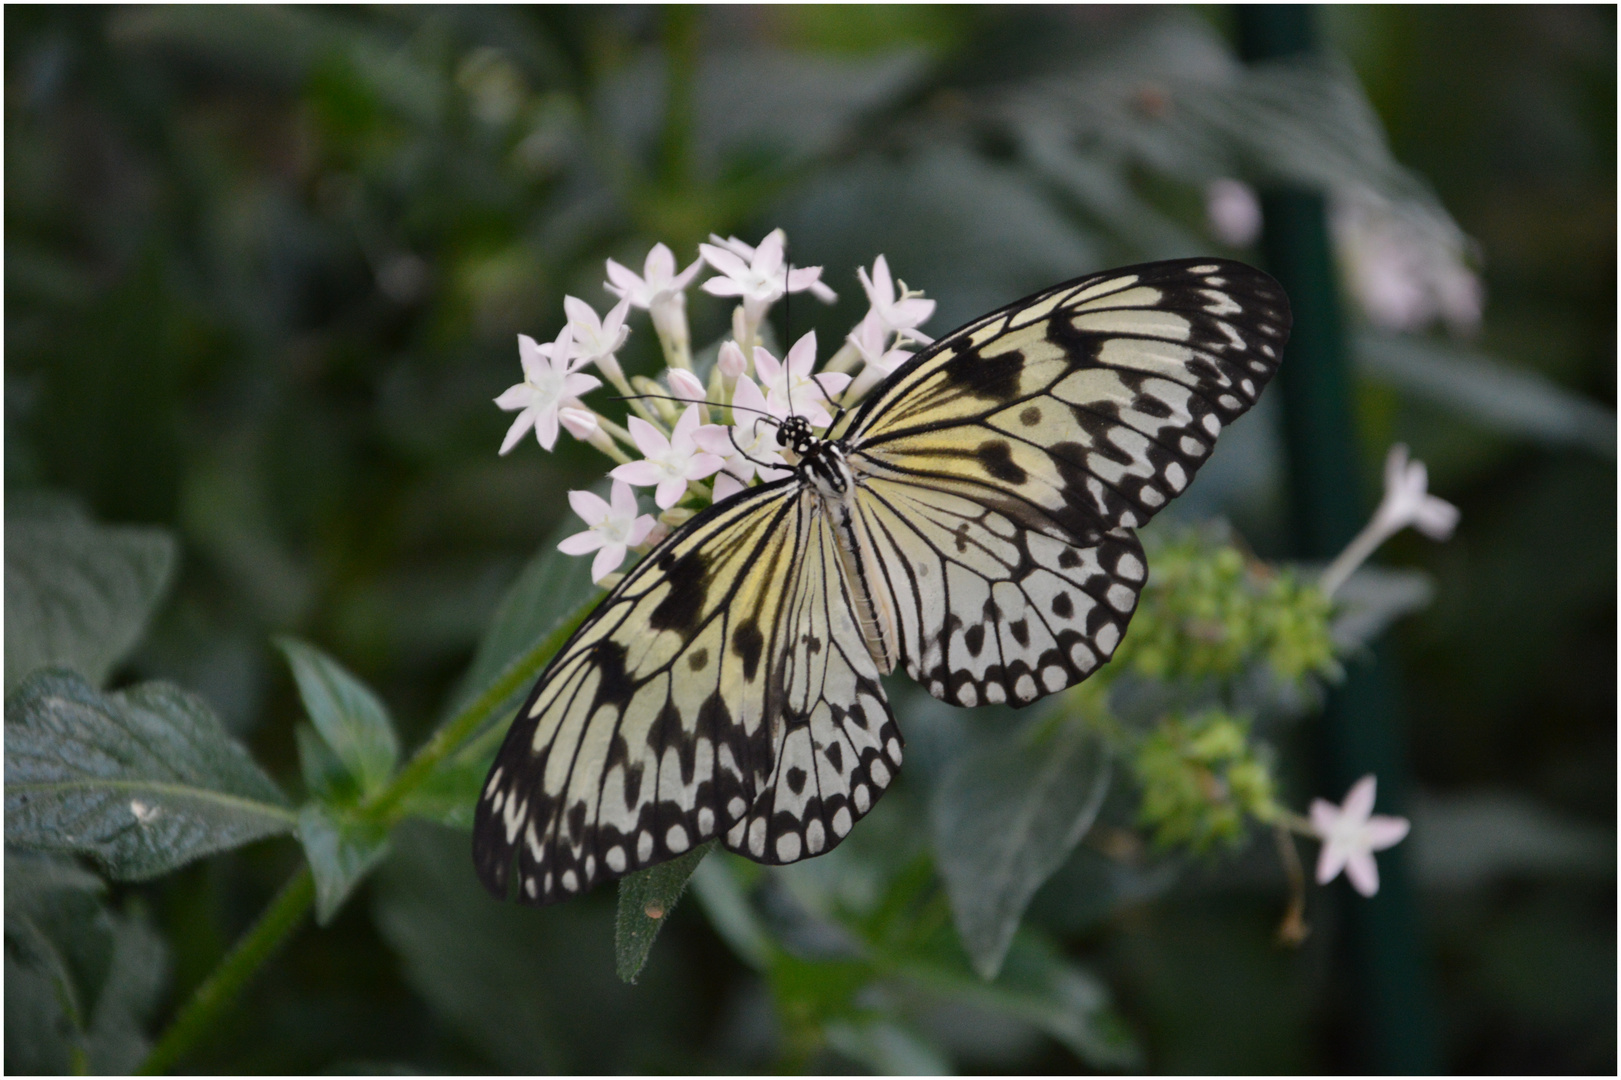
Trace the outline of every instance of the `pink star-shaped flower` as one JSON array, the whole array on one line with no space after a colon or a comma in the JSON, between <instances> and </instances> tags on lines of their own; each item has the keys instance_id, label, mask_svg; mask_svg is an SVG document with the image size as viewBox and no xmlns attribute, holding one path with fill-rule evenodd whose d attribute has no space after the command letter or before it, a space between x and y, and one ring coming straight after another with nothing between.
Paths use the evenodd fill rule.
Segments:
<instances>
[{"instance_id":1,"label":"pink star-shaped flower","mask_svg":"<svg viewBox=\"0 0 1621 1080\"><path fill-rule=\"evenodd\" d=\"M520 360L525 376L524 381L509 388L494 401L504 411L520 410L503 441L499 453L505 456L532 426L543 449L550 450L556 442L559 426L559 408L601 384L596 377L574 371L579 363L569 325L565 325L553 343L543 345L526 335L519 335Z\"/></svg>"},{"instance_id":2,"label":"pink star-shaped flower","mask_svg":"<svg viewBox=\"0 0 1621 1080\"><path fill-rule=\"evenodd\" d=\"M724 462L720 456L699 449L693 438L701 423L697 405L688 405L668 438L653 425L638 417L630 417L627 425L632 438L646 459L617 466L609 475L636 486L656 486L655 501L662 510L672 508L684 497L689 483L709 476L720 470Z\"/></svg>"},{"instance_id":3,"label":"pink star-shaped flower","mask_svg":"<svg viewBox=\"0 0 1621 1080\"><path fill-rule=\"evenodd\" d=\"M592 567L592 580L597 582L622 564L630 548L642 543L653 529L656 520L650 515L639 515L636 498L629 485L617 479L613 485L609 502L589 491L569 491L569 500L574 512L589 526L586 531L569 536L558 544L558 550L576 556L596 552Z\"/></svg>"},{"instance_id":4,"label":"pink star-shaped flower","mask_svg":"<svg viewBox=\"0 0 1621 1080\"><path fill-rule=\"evenodd\" d=\"M1371 773L1358 781L1349 791L1342 806L1318 798L1310 806L1311 823L1323 843L1316 870L1318 884L1328 884L1343 870L1355 889L1366 898L1375 895L1379 887L1379 876L1373 853L1393 846L1408 835L1411 823L1405 818L1372 814L1376 791L1376 779Z\"/></svg>"},{"instance_id":5,"label":"pink star-shaped flower","mask_svg":"<svg viewBox=\"0 0 1621 1080\"><path fill-rule=\"evenodd\" d=\"M897 299L896 290L885 256L881 254L876 258L870 278L865 268L858 268L858 277L868 297L870 305L869 317L873 317L889 331L902 333L927 344L931 339L914 330L930 318L935 310L936 302L919 296L905 296Z\"/></svg>"},{"instance_id":6,"label":"pink star-shaped flower","mask_svg":"<svg viewBox=\"0 0 1621 1080\"><path fill-rule=\"evenodd\" d=\"M763 348L757 346L754 351L756 373L766 390L767 409L776 417L785 418L792 413L802 415L814 425L826 427L833 419L822 403L841 393L851 381L851 376L841 373L813 373L816 360L816 334L813 330L800 338L792 347L784 361L779 361Z\"/></svg>"}]
</instances>

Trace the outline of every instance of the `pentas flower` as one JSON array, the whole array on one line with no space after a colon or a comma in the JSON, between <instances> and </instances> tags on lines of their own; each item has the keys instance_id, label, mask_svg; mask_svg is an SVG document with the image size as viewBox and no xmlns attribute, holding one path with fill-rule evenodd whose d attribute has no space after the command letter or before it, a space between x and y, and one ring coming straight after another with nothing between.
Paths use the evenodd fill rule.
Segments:
<instances>
[{"instance_id":1,"label":"pentas flower","mask_svg":"<svg viewBox=\"0 0 1621 1080\"><path fill-rule=\"evenodd\" d=\"M1324 572L1319 581L1319 589L1327 596L1332 596L1350 575L1387 539L1409 526L1437 541L1448 540L1461 516L1457 507L1427 492L1427 469L1422 462L1410 460L1406 445L1396 444L1388 452L1385 467L1385 487L1383 499L1370 522Z\"/></svg>"},{"instance_id":2,"label":"pentas flower","mask_svg":"<svg viewBox=\"0 0 1621 1080\"><path fill-rule=\"evenodd\" d=\"M709 238L712 245L735 254L743 261L750 262L754 259L757 249L734 236L723 239L712 233ZM819 279L820 268L816 267L818 278L810 282L807 290L821 302L831 304L837 301L837 294ZM786 240L785 233L780 228L773 231L767 238L775 237L780 245L785 245ZM790 291L801 291L798 287Z\"/></svg>"},{"instance_id":3,"label":"pentas flower","mask_svg":"<svg viewBox=\"0 0 1621 1080\"><path fill-rule=\"evenodd\" d=\"M781 362L762 347L754 348L755 372L766 389L767 409L780 419L796 413L803 416L815 426L825 426L831 423L832 416L821 403L840 394L851 381L850 375L840 373L813 373L816 359L816 333L812 331L804 335L791 347L786 358Z\"/></svg>"},{"instance_id":4,"label":"pentas flower","mask_svg":"<svg viewBox=\"0 0 1621 1080\"><path fill-rule=\"evenodd\" d=\"M597 583L622 564L630 547L642 544L654 528L655 520L651 515L639 515L636 498L629 485L617 479L613 485L609 502L588 491L570 491L569 500L574 512L589 526L586 531L569 536L558 544L558 549L566 554L581 555L596 551L592 566L592 580Z\"/></svg>"},{"instance_id":5,"label":"pentas flower","mask_svg":"<svg viewBox=\"0 0 1621 1080\"><path fill-rule=\"evenodd\" d=\"M776 428L769 415L765 396L753 381L743 377L738 379L732 402L735 423L730 426L712 425L701 428L695 433L695 440L701 448L724 459L723 471L717 474L714 484L714 497L717 502L746 488L756 475L767 482L786 475L786 470L771 467L784 465Z\"/></svg>"},{"instance_id":6,"label":"pentas flower","mask_svg":"<svg viewBox=\"0 0 1621 1080\"><path fill-rule=\"evenodd\" d=\"M1320 798L1313 801L1309 812L1313 827L1323 844L1316 870L1318 884L1328 884L1343 870L1354 888L1365 897L1375 896L1379 887L1379 873L1372 853L1391 847L1405 838L1411 827L1406 818L1372 814L1376 792L1376 778L1371 773L1354 784L1340 807Z\"/></svg>"},{"instance_id":7,"label":"pentas flower","mask_svg":"<svg viewBox=\"0 0 1621 1080\"><path fill-rule=\"evenodd\" d=\"M685 291L696 277L703 265L703 259L695 259L684 271L676 272L676 261L670 249L661 242L654 245L645 258L643 275L639 276L611 258L605 263L609 282L604 283L604 288L636 308L656 312L660 307L679 303L684 306Z\"/></svg>"},{"instance_id":8,"label":"pentas flower","mask_svg":"<svg viewBox=\"0 0 1621 1080\"><path fill-rule=\"evenodd\" d=\"M524 381L509 388L494 401L504 411L521 410L508 430L498 453L506 455L532 426L541 446L549 451L555 445L559 427L559 408L601 384L596 377L573 370L578 365L570 326L565 325L554 343L543 345L526 335L519 335L520 359L525 376Z\"/></svg>"},{"instance_id":9,"label":"pentas flower","mask_svg":"<svg viewBox=\"0 0 1621 1080\"><path fill-rule=\"evenodd\" d=\"M685 496L689 483L703 479L719 471L723 463L720 456L699 449L693 438L701 423L697 405L688 405L668 438L656 427L636 416L628 420L629 434L646 459L618 466L608 475L636 486L656 486L655 501L660 508L666 510L676 505Z\"/></svg>"},{"instance_id":10,"label":"pentas flower","mask_svg":"<svg viewBox=\"0 0 1621 1080\"><path fill-rule=\"evenodd\" d=\"M891 332L905 333L916 340L927 344L932 340L914 329L931 318L937 303L906 290L902 282L902 292L898 299L885 256L880 253L875 260L871 277L864 268L858 268L858 277L871 305L868 319L873 319Z\"/></svg>"},{"instance_id":11,"label":"pentas flower","mask_svg":"<svg viewBox=\"0 0 1621 1080\"><path fill-rule=\"evenodd\" d=\"M850 388L849 396L850 400L858 400L877 384L916 354L900 347L898 338L893 348L889 343L890 331L875 312L870 312L846 339L864 364L864 368Z\"/></svg>"},{"instance_id":12,"label":"pentas flower","mask_svg":"<svg viewBox=\"0 0 1621 1080\"><path fill-rule=\"evenodd\" d=\"M629 328L624 325L630 305L628 300L622 300L611 309L605 318L600 318L590 305L572 296L565 296L564 303L569 328L573 334L580 366L595 364L616 383L621 377L616 354L628 337Z\"/></svg>"},{"instance_id":13,"label":"pentas flower","mask_svg":"<svg viewBox=\"0 0 1621 1080\"><path fill-rule=\"evenodd\" d=\"M747 262L733 250L706 244L699 245L704 260L722 275L703 282L702 288L711 295L736 297L741 300L747 322L751 327L758 326L767 309L787 293L809 290L820 281L821 267L797 267L785 272L783 248L785 237L779 228L764 238Z\"/></svg>"}]
</instances>

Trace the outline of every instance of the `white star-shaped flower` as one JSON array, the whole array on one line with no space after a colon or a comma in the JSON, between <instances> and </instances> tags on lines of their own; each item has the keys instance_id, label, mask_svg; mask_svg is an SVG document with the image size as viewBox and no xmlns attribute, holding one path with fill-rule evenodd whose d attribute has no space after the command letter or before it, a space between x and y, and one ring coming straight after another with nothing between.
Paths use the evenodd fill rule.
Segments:
<instances>
[{"instance_id":1,"label":"white star-shaped flower","mask_svg":"<svg viewBox=\"0 0 1621 1080\"><path fill-rule=\"evenodd\" d=\"M851 381L851 376L841 373L813 373L816 360L816 334L813 330L804 335L793 345L784 361L779 361L762 347L755 347L754 354L756 374L766 389L767 408L775 417L785 418L792 413L802 415L814 425L826 427L833 419L822 403L840 394Z\"/></svg>"},{"instance_id":2,"label":"white star-shaped flower","mask_svg":"<svg viewBox=\"0 0 1621 1080\"><path fill-rule=\"evenodd\" d=\"M1385 487L1383 499L1375 515L1375 521L1390 535L1410 525L1431 539L1443 541L1450 537L1459 519L1459 511L1455 505L1427 493L1427 469L1423 462L1409 460L1407 446L1397 443L1388 452L1385 467Z\"/></svg>"},{"instance_id":3,"label":"white star-shaped flower","mask_svg":"<svg viewBox=\"0 0 1621 1080\"><path fill-rule=\"evenodd\" d=\"M858 268L858 277L870 303L869 318L874 318L889 331L902 333L925 344L933 340L914 330L933 315L936 305L935 301L905 292L897 299L896 290L885 256L881 254L876 258L870 278L865 268Z\"/></svg>"},{"instance_id":4,"label":"white star-shaped flower","mask_svg":"<svg viewBox=\"0 0 1621 1080\"><path fill-rule=\"evenodd\" d=\"M618 369L616 353L623 345L629 334L625 321L630 305L629 301L623 299L610 310L606 317L600 318L590 304L571 296L565 296L564 306L574 338L577 357L581 366L595 363L606 372Z\"/></svg>"},{"instance_id":5,"label":"white star-shaped flower","mask_svg":"<svg viewBox=\"0 0 1621 1080\"><path fill-rule=\"evenodd\" d=\"M754 259L757 249L734 236L722 238L712 233L709 238L711 245L733 253L746 263ZM821 268L816 267L818 277L808 286L808 291L823 303L831 304L837 301L837 294L819 278ZM767 237L775 236L781 245L786 246L786 237L784 231L779 228ZM791 291L801 291L797 288Z\"/></svg>"},{"instance_id":6,"label":"white star-shaped flower","mask_svg":"<svg viewBox=\"0 0 1621 1080\"><path fill-rule=\"evenodd\" d=\"M574 512L589 526L586 531L569 536L558 544L558 550L570 555L584 555L593 551L597 553L592 565L592 580L597 582L622 564L630 547L641 544L653 529L656 520L650 515L639 515L636 498L629 485L617 479L613 485L609 502L588 491L569 491L569 500Z\"/></svg>"},{"instance_id":7,"label":"white star-shaped flower","mask_svg":"<svg viewBox=\"0 0 1621 1080\"><path fill-rule=\"evenodd\" d=\"M705 478L720 470L723 463L721 456L699 449L693 437L701 423L697 405L689 405L680 418L668 440L655 426L638 417L630 417L627 425L632 438L646 459L617 466L609 475L637 486L656 486L655 501L661 509L668 509L684 498L689 482Z\"/></svg>"},{"instance_id":8,"label":"white star-shaped flower","mask_svg":"<svg viewBox=\"0 0 1621 1080\"><path fill-rule=\"evenodd\" d=\"M542 345L527 335L519 335L520 359L525 376L524 381L507 389L494 402L505 411L521 410L506 434L499 452L503 455L509 452L532 426L540 445L549 451L556 442L559 426L559 408L601 384L597 378L574 370L578 363L570 325L565 325L553 343Z\"/></svg>"},{"instance_id":9,"label":"white star-shaped flower","mask_svg":"<svg viewBox=\"0 0 1621 1080\"><path fill-rule=\"evenodd\" d=\"M756 324L768 308L788 292L813 291L820 299L824 291L830 298L837 299L826 286L816 290L822 272L820 267L796 267L787 272L784 265L784 234L778 229L769 234L753 252L747 261L733 250L701 243L700 251L705 261L721 275L703 282L702 288L711 295L736 297L741 300L751 322Z\"/></svg>"},{"instance_id":10,"label":"white star-shaped flower","mask_svg":"<svg viewBox=\"0 0 1621 1080\"><path fill-rule=\"evenodd\" d=\"M700 447L723 458L725 465L714 481L714 500L718 502L747 487L756 474L768 482L785 476L775 424L771 423L766 398L752 380L740 376L732 400L736 423L731 426L711 425L700 428L694 437Z\"/></svg>"},{"instance_id":11,"label":"white star-shaped flower","mask_svg":"<svg viewBox=\"0 0 1621 1080\"><path fill-rule=\"evenodd\" d=\"M654 245L645 258L643 275L639 276L610 257L605 264L610 281L603 283L606 289L638 309L650 310L681 298L702 267L703 259L697 259L684 270L676 273L676 261L671 251L663 242Z\"/></svg>"},{"instance_id":12,"label":"white star-shaped flower","mask_svg":"<svg viewBox=\"0 0 1621 1080\"><path fill-rule=\"evenodd\" d=\"M847 338L865 364L878 369L885 374L889 374L913 356L913 352L897 347L889 347L889 334L892 328L886 326L875 309L869 313Z\"/></svg>"},{"instance_id":13,"label":"white star-shaped flower","mask_svg":"<svg viewBox=\"0 0 1621 1080\"><path fill-rule=\"evenodd\" d=\"M1407 836L1411 823L1405 818L1372 814L1376 791L1376 778L1371 773L1352 786L1341 807L1321 798L1314 800L1310 809L1311 822L1323 844L1316 870L1318 884L1328 884L1343 870L1355 889L1366 898L1375 895L1379 886L1379 876L1373 853L1391 847Z\"/></svg>"}]
</instances>

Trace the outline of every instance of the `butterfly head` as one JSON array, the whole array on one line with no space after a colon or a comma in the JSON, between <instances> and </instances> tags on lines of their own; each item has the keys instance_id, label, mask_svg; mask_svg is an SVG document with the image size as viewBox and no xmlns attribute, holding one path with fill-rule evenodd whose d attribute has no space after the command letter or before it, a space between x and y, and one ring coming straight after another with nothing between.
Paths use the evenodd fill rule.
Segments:
<instances>
[{"instance_id":1,"label":"butterfly head","mask_svg":"<svg viewBox=\"0 0 1621 1080\"><path fill-rule=\"evenodd\" d=\"M778 432L779 442L802 458L812 453L822 441L815 436L808 420L799 414L789 416L781 422Z\"/></svg>"}]
</instances>

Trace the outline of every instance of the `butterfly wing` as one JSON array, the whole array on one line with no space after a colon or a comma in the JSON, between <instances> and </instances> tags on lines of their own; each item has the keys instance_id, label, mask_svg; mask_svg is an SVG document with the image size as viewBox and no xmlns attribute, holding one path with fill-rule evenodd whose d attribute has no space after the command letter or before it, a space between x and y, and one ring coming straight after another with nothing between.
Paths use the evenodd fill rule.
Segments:
<instances>
[{"instance_id":1,"label":"butterfly wing","mask_svg":"<svg viewBox=\"0 0 1621 1080\"><path fill-rule=\"evenodd\" d=\"M901 655L909 673L940 699L965 705L1004 700L1022 704L1075 683L1114 652L1146 577L1145 563L1133 532L1189 485L1222 428L1253 405L1277 366L1291 324L1286 298L1273 279L1240 263L1203 259L1144 264L1078 279L1017 302L946 337L896 371L841 431L860 484L860 505L895 603Z\"/></svg>"},{"instance_id":2,"label":"butterfly wing","mask_svg":"<svg viewBox=\"0 0 1621 1080\"><path fill-rule=\"evenodd\" d=\"M866 810L899 767L900 737L851 614L836 560L829 562L828 528L797 478L746 491L700 515L641 561L551 662L509 730L475 810L474 861L487 888L504 898L516 880L519 899L538 905L566 899L593 885L669 859L712 837L761 862L785 863L832 848Z\"/></svg>"},{"instance_id":3,"label":"butterfly wing","mask_svg":"<svg viewBox=\"0 0 1621 1080\"><path fill-rule=\"evenodd\" d=\"M832 849L866 813L900 770L903 742L856 619L856 600L840 559L834 530L821 501L807 489L800 496L798 560L785 608L770 699L782 721L773 745L775 767L760 791L747 823L739 822L724 838L730 848L763 863L788 863Z\"/></svg>"}]
</instances>

